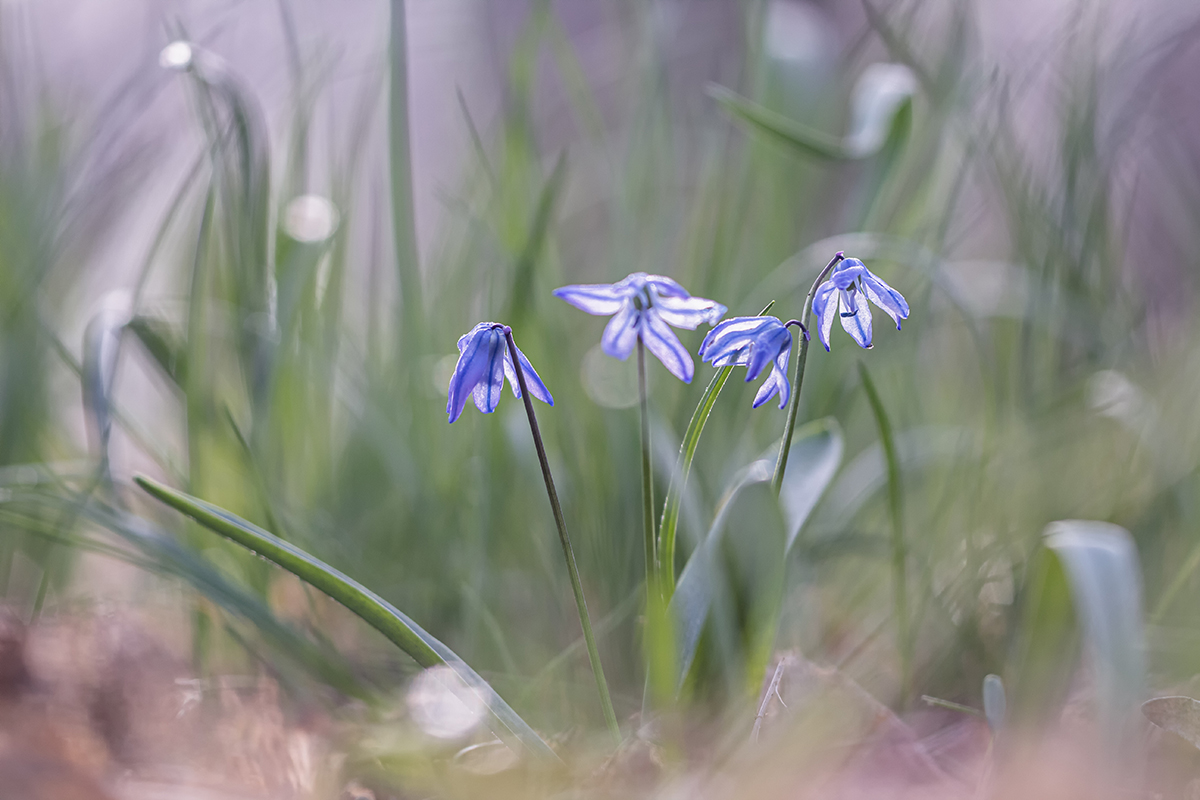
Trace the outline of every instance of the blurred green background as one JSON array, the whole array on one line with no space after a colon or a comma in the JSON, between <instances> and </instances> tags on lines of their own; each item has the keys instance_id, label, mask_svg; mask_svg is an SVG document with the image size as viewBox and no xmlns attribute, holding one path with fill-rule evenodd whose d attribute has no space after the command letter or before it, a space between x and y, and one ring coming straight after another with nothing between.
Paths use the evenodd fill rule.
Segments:
<instances>
[{"instance_id":1,"label":"blurred green background","mask_svg":"<svg viewBox=\"0 0 1200 800\"><path fill-rule=\"evenodd\" d=\"M108 61L102 48L75 50L45 33L50 12L31 3L0 3L0 595L30 618L83 603L167 604L184 621L180 641L201 671L250 669L259 655L293 676L305 641L333 640L360 676L397 686L415 667L381 639L252 556L156 506L130 484L143 471L273 531L371 587L453 648L540 730L600 729L601 718L533 448L519 402L447 425L443 406L457 338L482 319L507 322L557 401L538 411L620 719L642 709L642 558L636 372L598 352L602 324L550 296L562 283L614 281L633 271L662 273L746 316L773 300L782 319L798 315L811 280L837 249L859 258L908 298L913 313L899 334L877 316L875 349L861 352L843 333L810 354L799 419L835 418L845 441L839 469L790 553L778 646L839 667L887 703L903 697L893 632L887 477L878 430L856 364L868 366L895 432L907 543L914 691L978 705L982 677L1005 670L1032 555L1048 522L1072 518L1113 521L1131 531L1140 554L1151 683L1175 684L1195 674L1200 553L1196 220L1200 217L1200 113L1191 96L1200 27L1186 3L1030 4L1029 15L1003 2L652 2L346 3L260 3L176 4L142 12L132 47ZM784 413L750 407L753 391L736 372L709 418L682 509L679 565L705 534L725 486L780 437ZM661 503L681 438L713 369L684 386L651 361L653 437ZM190 71L160 67L160 50L174 40L192 41ZM61 35L83 38L94 17L74 18ZM751 523L737 518L726 533L733 547ZM694 353L704 331L680 335Z\"/></svg>"}]
</instances>

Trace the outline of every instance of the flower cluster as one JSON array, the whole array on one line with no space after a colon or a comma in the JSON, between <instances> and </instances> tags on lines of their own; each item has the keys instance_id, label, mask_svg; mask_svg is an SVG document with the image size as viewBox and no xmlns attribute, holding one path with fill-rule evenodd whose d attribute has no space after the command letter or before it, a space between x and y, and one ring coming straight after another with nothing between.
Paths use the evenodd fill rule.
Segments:
<instances>
[{"instance_id":1,"label":"flower cluster","mask_svg":"<svg viewBox=\"0 0 1200 800\"><path fill-rule=\"evenodd\" d=\"M727 308L715 301L690 295L679 283L668 277L637 272L613 284L583 284L560 287L553 294L589 314L611 316L600 342L605 354L626 360L640 341L674 376L689 384L694 376L694 361L671 328L694 330L701 324L713 325L699 348L700 358L716 367L746 366L746 381L754 380L770 365L770 373L753 400L756 409L778 394L780 408L785 408L792 390L786 373L793 341L788 326L797 325L807 341L808 330L800 320L784 323L774 316L739 317L721 321ZM827 278L813 290L811 311L817 318L818 337L827 350L834 317L838 316L845 331L864 349L872 348L872 319L869 303L878 306L899 325L909 314L909 305L901 294L866 268L861 260L837 255L827 268ZM451 423L459 417L470 394L480 412L491 413L497 406L506 376L516 397L521 395L506 337L510 329L499 323L483 322L458 341L460 355L450 382L447 410ZM531 395L553 406L552 397L524 355L514 346Z\"/></svg>"}]
</instances>

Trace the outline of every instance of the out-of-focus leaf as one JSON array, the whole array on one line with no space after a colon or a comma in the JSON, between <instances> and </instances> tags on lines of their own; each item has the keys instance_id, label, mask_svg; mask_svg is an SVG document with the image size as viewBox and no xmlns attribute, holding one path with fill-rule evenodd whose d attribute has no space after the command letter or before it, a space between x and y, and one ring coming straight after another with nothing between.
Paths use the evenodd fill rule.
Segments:
<instances>
[{"instance_id":1,"label":"out-of-focus leaf","mask_svg":"<svg viewBox=\"0 0 1200 800\"><path fill-rule=\"evenodd\" d=\"M671 478L663 508L659 529L659 550L663 568L663 594L669 601L675 589L675 546L681 503L698 445L706 423L717 399L735 366L731 365L717 370L701 398L693 414L680 446L679 453ZM771 300L758 316L766 315L775 303Z\"/></svg>"},{"instance_id":2,"label":"out-of-focus leaf","mask_svg":"<svg viewBox=\"0 0 1200 800\"><path fill-rule=\"evenodd\" d=\"M121 337L127 318L124 314L107 309L99 312L90 320L85 330L83 344L81 381L84 405L87 410L96 454L102 463L107 463L107 453L112 424L111 393L117 362Z\"/></svg>"},{"instance_id":3,"label":"out-of-focus leaf","mask_svg":"<svg viewBox=\"0 0 1200 800\"><path fill-rule=\"evenodd\" d=\"M709 85L708 91L731 115L803 154L829 160L859 160L873 156L885 149L891 151L890 162L907 136L912 116L911 101L918 84L911 70L902 64L878 63L869 66L856 83L851 100L851 121L849 133L841 139L809 127L741 96L720 85Z\"/></svg>"},{"instance_id":4,"label":"out-of-focus leaf","mask_svg":"<svg viewBox=\"0 0 1200 800\"><path fill-rule=\"evenodd\" d=\"M1073 643L1081 633L1093 668L1097 722L1116 753L1124 752L1132 740L1134 711L1141 698L1144 682L1144 657L1141 589L1137 552L1129 533L1115 524L1093 521L1070 520L1052 523L1046 530L1045 547L1035 558L1028 577L1022 622L1014 652L1013 718L1023 724L1042 722L1059 706L1075 664Z\"/></svg>"},{"instance_id":5,"label":"out-of-focus leaf","mask_svg":"<svg viewBox=\"0 0 1200 800\"><path fill-rule=\"evenodd\" d=\"M802 154L828 160L848 160L856 157L847 151L839 139L809 127L747 99L722 86L713 84L708 87L708 94L716 100L734 117L748 124L757 131L764 133L796 150Z\"/></svg>"},{"instance_id":6,"label":"out-of-focus leaf","mask_svg":"<svg viewBox=\"0 0 1200 800\"><path fill-rule=\"evenodd\" d=\"M559 155L551 174L542 187L525 242L514 266L510 321L513 326L519 325L528 311L530 300L533 296L533 285L535 272L544 250L545 243L566 177L566 152Z\"/></svg>"},{"instance_id":7,"label":"out-of-focus leaf","mask_svg":"<svg viewBox=\"0 0 1200 800\"><path fill-rule=\"evenodd\" d=\"M911 123L911 99L917 89L917 83L910 69L904 65L891 63L876 63L868 66L857 82L852 97L852 117L850 129L843 142L844 151L852 158L863 158L879 152L889 140L903 140Z\"/></svg>"},{"instance_id":8,"label":"out-of-focus leaf","mask_svg":"<svg viewBox=\"0 0 1200 800\"><path fill-rule=\"evenodd\" d=\"M187 362L186 355L175 333L165 321L152 317L140 315L133 318L126 326L127 331L133 333L148 353L168 377L180 387L186 386L186 374Z\"/></svg>"},{"instance_id":9,"label":"out-of-focus leaf","mask_svg":"<svg viewBox=\"0 0 1200 800\"><path fill-rule=\"evenodd\" d=\"M669 605L670 617L675 620L678 635L677 662L679 671L675 691L681 689L693 662L715 595L721 587L722 577L718 574L721 539L729 521L731 512L739 495L749 486L770 481L774 465L767 460L759 460L743 469L734 479L724 493L708 533L686 564Z\"/></svg>"},{"instance_id":10,"label":"out-of-focus leaf","mask_svg":"<svg viewBox=\"0 0 1200 800\"><path fill-rule=\"evenodd\" d=\"M492 713L490 728L500 737L523 746L537 756L557 761L557 756L533 730L481 677L450 649L381 597L355 581L296 547L225 510L141 476L134 478L139 486L157 499L190 517L205 527L247 548L308 582L348 608L382 633L425 668L444 664L452 668L486 705Z\"/></svg>"},{"instance_id":11,"label":"out-of-focus leaf","mask_svg":"<svg viewBox=\"0 0 1200 800\"><path fill-rule=\"evenodd\" d=\"M865 364L861 360L858 364L859 374L876 422L887 470L888 503L891 526L893 589L894 593L893 616L897 624L897 635L901 664L901 704L905 705L911 688L913 645L911 637L907 597L907 545L904 530L903 491L901 480L901 469L892 427L881 398Z\"/></svg>"},{"instance_id":12,"label":"out-of-focus leaf","mask_svg":"<svg viewBox=\"0 0 1200 800\"><path fill-rule=\"evenodd\" d=\"M993 734L998 733L1003 726L1007 711L1006 697L1003 683L1001 678L994 674L989 674L983 679L982 690L982 696L984 712L990 728Z\"/></svg>"},{"instance_id":13,"label":"out-of-focus leaf","mask_svg":"<svg viewBox=\"0 0 1200 800\"><path fill-rule=\"evenodd\" d=\"M840 426L835 418L831 417L809 423L799 429L789 457L793 468L785 473L780 495L787 531L786 551L790 551L806 521L834 477L841 463L844 450L844 441Z\"/></svg>"},{"instance_id":14,"label":"out-of-focus leaf","mask_svg":"<svg viewBox=\"0 0 1200 800\"><path fill-rule=\"evenodd\" d=\"M1062 562L1071 586L1072 596L1094 666L1098 716L1103 729L1122 744L1130 734L1131 720L1144 692L1144 639L1140 572L1136 548L1129 533L1117 525L1096 521L1068 520L1052 523L1046 530L1046 545Z\"/></svg>"},{"instance_id":15,"label":"out-of-focus leaf","mask_svg":"<svg viewBox=\"0 0 1200 800\"><path fill-rule=\"evenodd\" d=\"M1143 703L1141 709L1146 718L1156 725L1181 737L1196 747L1200 749L1200 701L1186 696L1170 696L1154 698Z\"/></svg>"}]
</instances>

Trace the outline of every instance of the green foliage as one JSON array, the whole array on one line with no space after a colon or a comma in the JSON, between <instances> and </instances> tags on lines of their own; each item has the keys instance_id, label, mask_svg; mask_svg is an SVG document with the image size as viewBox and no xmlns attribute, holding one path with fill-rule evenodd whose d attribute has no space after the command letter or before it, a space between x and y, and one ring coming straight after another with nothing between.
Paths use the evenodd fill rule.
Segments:
<instances>
[{"instance_id":1,"label":"green foliage","mask_svg":"<svg viewBox=\"0 0 1200 800\"><path fill-rule=\"evenodd\" d=\"M99 315L84 276L106 274L105 249L125 212L143 211L140 177L162 168L154 149L120 158L125 106L100 119L69 118L31 88L29 55L3 48L0 113L0 490L56 498L56 503L0 503L0 589L10 604L56 607L75 555L103 553L182 581L193 590L198 668L224 669L247 642L350 694L360 667L383 683L398 683L412 666L366 644L330 668L318 630L276 625L271 566L189 522L170 519L171 539L129 537L157 527L128 484L133 464L279 538L278 552L304 553L370 587L379 602L419 620L540 731L600 730L588 668L534 454L511 397L489 418L470 410L447 426L444 389L457 338L478 321L505 317L557 400L539 416L620 720L641 709L647 650L669 666L668 692L699 703L752 696L773 648L799 648L811 660L835 665L882 699L922 692L996 713L995 681L1006 661L1007 716L1014 724L1055 715L1078 663L1080 636L1096 649L1100 715L1122 731L1144 675L1177 681L1194 673L1200 525L1200 358L1195 351L1194 225L1156 235L1178 254L1168 291L1151 287L1126 232L1144 219L1128 176L1168 174L1182 220L1200 210L1186 171L1124 146L1145 108L1119 91L1129 76L1082 35L1047 57L1051 80L1028 80L988 61L968 4L866 6L869 45L814 64L784 60L765 46L759 16L747 11L717 74L677 76L655 11L634 3L613 16L620 80L598 85L551 2L535 3L509 54L499 115L488 121L459 94L471 155L460 182L440 197L441 230L418 250L412 214L406 37L401 14L353 113L321 118L315 98L342 91L306 56L290 64L295 104L268 138L257 87L209 61L164 85L189 100L201 148L138 247L129 309ZM783 413L749 407L753 389L703 365L689 387L650 363L650 413L661 502L661 553L683 571L669 607L645 614L635 373L596 350L604 321L584 318L549 295L561 283L616 280L634 269L666 274L744 316L774 300L780 318L798 317L813 276L843 248L904 292L914 311L900 334L876 317L876 348L863 354L846 338L808 354L797 435L777 504L758 459L781 438ZM341 215L327 237L302 241L284 223L289 202L307 190L327 193ZM864 75L880 59L904 65L914 82L871 94ZM1073 523L1043 543L1038 533L1059 519L1105 520L1132 532L1118 547L1092 523ZM1141 637L1139 580L1154 614L1144 655L1123 647ZM339 133L327 153L311 147L310 128L326 123ZM1028 106L1049 109L1032 132L1019 125ZM903 658L883 636L903 619ZM1171 314L1154 311L1154 291L1178 302ZM92 440L76 435L81 395ZM32 588L21 583L17 563L37 566ZM386 155L367 146L386 127ZM704 331L682 335L694 353Z\"/></svg>"}]
</instances>

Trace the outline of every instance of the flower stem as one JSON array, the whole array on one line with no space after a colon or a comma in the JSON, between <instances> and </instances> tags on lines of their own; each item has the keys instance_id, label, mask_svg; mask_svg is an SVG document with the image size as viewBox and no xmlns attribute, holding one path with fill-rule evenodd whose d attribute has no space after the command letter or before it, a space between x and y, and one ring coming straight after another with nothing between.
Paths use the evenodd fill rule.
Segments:
<instances>
[{"instance_id":1,"label":"flower stem","mask_svg":"<svg viewBox=\"0 0 1200 800\"><path fill-rule=\"evenodd\" d=\"M607 725L616 743L621 743L621 736L589 617L573 550L551 472L518 352L510 328L504 326L504 333L524 404L549 499L567 566L591 667L593 672Z\"/></svg>"},{"instance_id":2,"label":"flower stem","mask_svg":"<svg viewBox=\"0 0 1200 800\"><path fill-rule=\"evenodd\" d=\"M658 569L656 541L657 537L654 520L653 478L651 468L650 437L643 342L639 334L637 342L641 437L641 453L644 547L647 589L652 592L659 585L657 579Z\"/></svg>"},{"instance_id":3,"label":"flower stem","mask_svg":"<svg viewBox=\"0 0 1200 800\"><path fill-rule=\"evenodd\" d=\"M795 371L792 383L792 393L783 435L772 481L772 488L776 495L780 494L784 474L787 464L798 412L799 402L810 338L806 326L811 313L812 304L817 287L827 276L834 266L844 259L844 253L839 251L816 277L806 297L802 313L798 321L801 327L802 333Z\"/></svg>"}]
</instances>

